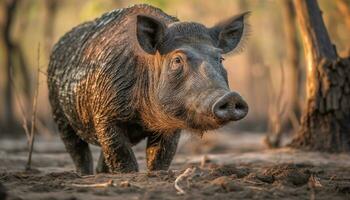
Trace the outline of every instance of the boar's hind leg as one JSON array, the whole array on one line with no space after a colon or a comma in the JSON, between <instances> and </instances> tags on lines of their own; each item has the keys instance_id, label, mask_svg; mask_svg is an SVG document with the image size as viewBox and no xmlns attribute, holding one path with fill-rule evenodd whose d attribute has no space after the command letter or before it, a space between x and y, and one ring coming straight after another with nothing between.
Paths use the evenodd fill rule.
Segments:
<instances>
[{"instance_id":1,"label":"boar's hind leg","mask_svg":"<svg viewBox=\"0 0 350 200\"><path fill-rule=\"evenodd\" d=\"M126 129L119 127L115 125L111 125L108 123L100 123L104 125L100 126L99 125L95 126L99 143L100 143L105 161L111 173L118 173L120 172L125 173L130 172L134 172L138 171L138 167L136 159L134 154L131 148L131 144L126 137L127 133L126 134Z\"/></svg>"},{"instance_id":2,"label":"boar's hind leg","mask_svg":"<svg viewBox=\"0 0 350 200\"><path fill-rule=\"evenodd\" d=\"M90 149L88 143L85 142L78 137L75 132L72 128L68 123L59 123L60 136L64 143L67 150L71 156L75 165L77 172L78 173L84 175L89 174L93 174L93 161Z\"/></svg>"},{"instance_id":3,"label":"boar's hind leg","mask_svg":"<svg viewBox=\"0 0 350 200\"><path fill-rule=\"evenodd\" d=\"M105 159L102 151L100 154L100 155L97 165L96 169L96 173L108 173L109 171L109 169L105 161Z\"/></svg>"},{"instance_id":4,"label":"boar's hind leg","mask_svg":"<svg viewBox=\"0 0 350 200\"><path fill-rule=\"evenodd\" d=\"M147 158L147 168L152 171L155 170L167 170L169 167L174 156L176 152L177 146L180 136L180 131L176 131L176 132L170 135L163 135L155 134L148 137L147 142L146 156Z\"/></svg>"}]
</instances>

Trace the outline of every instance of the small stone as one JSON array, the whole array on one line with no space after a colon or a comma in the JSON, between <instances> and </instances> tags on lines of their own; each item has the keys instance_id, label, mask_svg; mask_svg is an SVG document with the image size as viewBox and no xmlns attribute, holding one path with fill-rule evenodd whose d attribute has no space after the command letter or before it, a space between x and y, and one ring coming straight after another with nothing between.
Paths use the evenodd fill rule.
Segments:
<instances>
[{"instance_id":1,"label":"small stone","mask_svg":"<svg viewBox=\"0 0 350 200\"><path fill-rule=\"evenodd\" d=\"M210 183L214 185L224 185L231 181L232 180L228 177L226 176L223 176L219 177L211 181Z\"/></svg>"},{"instance_id":2,"label":"small stone","mask_svg":"<svg viewBox=\"0 0 350 200\"><path fill-rule=\"evenodd\" d=\"M276 180L275 179L273 175L269 175L259 174L255 177L258 179L263 182L271 184L272 183Z\"/></svg>"},{"instance_id":3,"label":"small stone","mask_svg":"<svg viewBox=\"0 0 350 200\"><path fill-rule=\"evenodd\" d=\"M229 192L235 191L239 191L243 190L243 188L237 185L232 179L227 176L223 176L219 177L210 182L212 186L213 185L216 186L220 186L224 191Z\"/></svg>"}]
</instances>

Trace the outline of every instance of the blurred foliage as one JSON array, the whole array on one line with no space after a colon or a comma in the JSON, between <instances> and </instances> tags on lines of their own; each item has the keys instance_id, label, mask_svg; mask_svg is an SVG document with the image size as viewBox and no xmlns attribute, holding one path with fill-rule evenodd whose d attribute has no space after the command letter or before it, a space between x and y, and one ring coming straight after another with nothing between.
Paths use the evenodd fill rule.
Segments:
<instances>
[{"instance_id":1,"label":"blurred foliage","mask_svg":"<svg viewBox=\"0 0 350 200\"><path fill-rule=\"evenodd\" d=\"M103 1L89 0L85 3L83 4L79 13L79 20L81 21L85 21L90 20L104 13L109 8L113 8L115 5L113 1Z\"/></svg>"}]
</instances>

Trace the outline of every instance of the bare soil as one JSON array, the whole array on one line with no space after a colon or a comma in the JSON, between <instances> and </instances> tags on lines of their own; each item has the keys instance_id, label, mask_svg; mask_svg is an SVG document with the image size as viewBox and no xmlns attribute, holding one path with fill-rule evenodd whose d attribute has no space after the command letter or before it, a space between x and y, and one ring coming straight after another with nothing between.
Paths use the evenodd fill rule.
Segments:
<instances>
[{"instance_id":1,"label":"bare soil","mask_svg":"<svg viewBox=\"0 0 350 200\"><path fill-rule=\"evenodd\" d=\"M75 173L73 165L61 142L58 138L39 138L36 142L33 157L33 169L29 171L24 171L27 155L26 143L25 139L20 140L2 139L0 143L0 199L27 199L42 200L46 199L69 200L82 199L86 200L133 199L328 199L350 199L350 154L331 154L315 152L304 152L291 149L266 150L261 144L263 134L254 134L244 133L236 134L224 132L207 134L203 139L184 135L177 155L169 171L147 172L145 166L144 144L140 144L134 148L141 169L140 173L120 174L100 174L89 176L80 176ZM180 187L187 193L179 195L174 186L175 179L189 167L196 168L191 176L179 182ZM96 161L100 148L95 147L91 148Z\"/></svg>"}]
</instances>

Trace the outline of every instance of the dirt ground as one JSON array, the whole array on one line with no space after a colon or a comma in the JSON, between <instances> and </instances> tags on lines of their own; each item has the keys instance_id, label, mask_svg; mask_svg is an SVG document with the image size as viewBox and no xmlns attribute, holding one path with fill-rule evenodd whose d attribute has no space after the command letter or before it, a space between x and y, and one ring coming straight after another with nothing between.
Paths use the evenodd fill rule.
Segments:
<instances>
[{"instance_id":1,"label":"dirt ground","mask_svg":"<svg viewBox=\"0 0 350 200\"><path fill-rule=\"evenodd\" d=\"M147 172L145 166L144 142L134 148L141 169L140 173L122 174L100 174L89 176L80 176L74 173L73 165L61 142L58 138L37 138L35 145L35 150L33 156L33 171L24 171L27 155L26 140L0 139L0 200L7 194L7 199L64 200L73 200L77 199L88 200L131 199L284 199L350 199L350 154L329 154L313 152L303 152L290 149L266 150L262 145L262 134L221 132L205 135L203 139L185 134L179 146L179 151L169 171ZM186 193L179 195L174 186L175 179L188 168L194 169L190 175L179 181L179 185ZM96 162L100 149L92 147L93 154Z\"/></svg>"}]
</instances>

